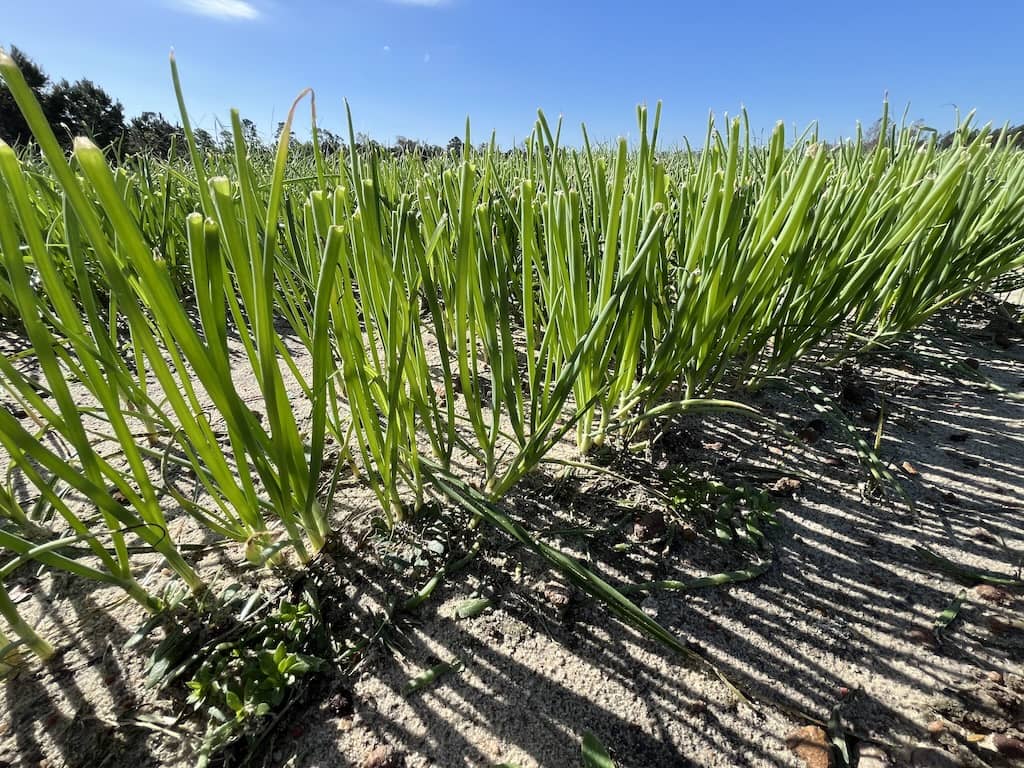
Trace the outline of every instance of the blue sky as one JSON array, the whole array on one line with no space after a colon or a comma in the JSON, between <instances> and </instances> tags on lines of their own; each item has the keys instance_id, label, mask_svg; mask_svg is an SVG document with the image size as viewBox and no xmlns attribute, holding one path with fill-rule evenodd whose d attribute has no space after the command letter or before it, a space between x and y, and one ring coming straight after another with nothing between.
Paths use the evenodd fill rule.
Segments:
<instances>
[{"instance_id":1,"label":"blue sky","mask_svg":"<svg viewBox=\"0 0 1024 768\"><path fill-rule=\"evenodd\" d=\"M1018 0L994 0L980 5L957 2L732 2L561 2L554 0L238 0L10 0L3 11L0 43L21 46L55 78L90 77L123 102L129 116L147 109L177 116L166 60L171 46L176 50L192 118L211 131L236 107L268 134L302 88L315 88L322 124L340 133L344 127L343 97L350 99L357 129L388 142L398 134L439 143L460 132L467 114L472 118L475 140L486 139L493 128L504 145L529 133L538 106L551 118L564 114L570 139L577 139L581 120L599 140L635 135L635 104L664 100L663 145L702 140L708 111L734 114L745 104L757 132L767 132L777 120L801 127L817 119L826 138L852 134L857 119L868 125L878 116L885 91L898 113L909 103L911 116L943 129L953 126L953 107L976 108L982 121L1024 123L1024 5Z\"/></svg>"}]
</instances>

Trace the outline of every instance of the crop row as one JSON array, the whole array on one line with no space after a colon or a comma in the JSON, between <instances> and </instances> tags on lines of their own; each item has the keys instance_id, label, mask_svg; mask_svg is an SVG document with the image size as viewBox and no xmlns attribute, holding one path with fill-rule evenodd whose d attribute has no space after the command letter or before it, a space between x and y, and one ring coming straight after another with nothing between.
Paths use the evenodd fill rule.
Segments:
<instances>
[{"instance_id":1,"label":"crop row","mask_svg":"<svg viewBox=\"0 0 1024 768\"><path fill-rule=\"evenodd\" d=\"M260 564L292 557L305 563L325 544L338 474L350 468L371 489L390 525L414 513L431 493L469 503L456 474L476 488L474 498L497 502L569 435L582 454L608 441L624 441L666 414L743 406L716 398L733 386L753 386L828 345L841 353L891 342L945 306L1024 264L1024 157L1001 133L962 124L951 147L941 148L927 131L893 125L883 113L879 140L826 145L812 132L790 139L780 123L763 146L752 143L744 117L709 130L700 150L658 151L658 112L638 109L639 144L566 147L542 115L522 149L474 151L467 128L462 157L395 158L366 151L320 152L313 109L313 155L307 169L288 162L291 111L273 158L249 156L239 115L233 112L234 155L202 155L195 145L176 76L189 157L162 163L140 158L112 168L101 149L82 137L66 156L10 57L0 52L0 71L34 132L38 157L0 146L0 304L28 341L28 352L0 358L0 387L24 417L0 407L0 440L8 457L8 483L0 489L0 610L17 639L45 658L53 650L17 613L2 580L28 561L119 587L151 612L162 603L137 581L137 541L160 556L193 592L205 582L168 533L168 511L187 514L215 535L243 543L247 559ZM203 490L202 504L178 494L165 480L168 466L191 473ZM240 376L258 384L261 418L234 386ZM303 371L285 341L296 338L313 366ZM342 452L333 469L324 462L329 444ZM575 564L552 550L548 558L571 571ZM523 531L498 513L490 522ZM300 398L309 417L296 416Z\"/></svg>"}]
</instances>

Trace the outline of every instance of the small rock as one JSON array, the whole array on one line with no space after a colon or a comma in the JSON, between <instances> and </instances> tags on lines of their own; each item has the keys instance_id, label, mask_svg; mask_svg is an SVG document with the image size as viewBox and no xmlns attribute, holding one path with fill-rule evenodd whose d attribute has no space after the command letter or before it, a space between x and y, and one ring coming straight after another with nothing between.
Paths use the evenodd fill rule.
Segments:
<instances>
[{"instance_id":1,"label":"small rock","mask_svg":"<svg viewBox=\"0 0 1024 768\"><path fill-rule=\"evenodd\" d=\"M966 533L967 536L974 539L991 543L998 543L998 538L989 530L981 526L977 526L968 530Z\"/></svg>"},{"instance_id":2,"label":"small rock","mask_svg":"<svg viewBox=\"0 0 1024 768\"><path fill-rule=\"evenodd\" d=\"M987 620L987 625L990 631L997 634L1002 634L1011 632L1020 628L1016 623L999 616L990 616Z\"/></svg>"},{"instance_id":3,"label":"small rock","mask_svg":"<svg viewBox=\"0 0 1024 768\"><path fill-rule=\"evenodd\" d=\"M820 438L822 433L812 425L808 424L800 428L797 432L799 439L808 444L815 444Z\"/></svg>"},{"instance_id":4,"label":"small rock","mask_svg":"<svg viewBox=\"0 0 1024 768\"><path fill-rule=\"evenodd\" d=\"M549 581L544 585L543 594L549 603L561 614L566 612L572 600L572 589L560 581Z\"/></svg>"},{"instance_id":5,"label":"small rock","mask_svg":"<svg viewBox=\"0 0 1024 768\"><path fill-rule=\"evenodd\" d=\"M919 475L919 471L908 461L904 461L901 466L905 473L911 476L915 476Z\"/></svg>"},{"instance_id":6,"label":"small rock","mask_svg":"<svg viewBox=\"0 0 1024 768\"><path fill-rule=\"evenodd\" d=\"M652 510L643 514L634 522L633 533L634 538L643 542L663 537L666 531L666 526L663 514L661 510Z\"/></svg>"},{"instance_id":7,"label":"small rock","mask_svg":"<svg viewBox=\"0 0 1024 768\"><path fill-rule=\"evenodd\" d=\"M1014 758L1024 758L1024 740L1003 734L996 734L993 738L993 743L999 753Z\"/></svg>"},{"instance_id":8,"label":"small rock","mask_svg":"<svg viewBox=\"0 0 1024 768\"><path fill-rule=\"evenodd\" d=\"M829 740L825 730L818 726L806 726L790 733L786 738L786 745L792 751L806 764L807 768L833 768L834 761Z\"/></svg>"},{"instance_id":9,"label":"small rock","mask_svg":"<svg viewBox=\"0 0 1024 768\"><path fill-rule=\"evenodd\" d=\"M721 451L725 448L724 443L716 441L717 442L709 442L703 443L703 448L708 451L717 452Z\"/></svg>"},{"instance_id":10,"label":"small rock","mask_svg":"<svg viewBox=\"0 0 1024 768\"><path fill-rule=\"evenodd\" d=\"M974 591L977 597L990 602L1002 603L1011 602L1013 598L1012 594L1006 590L997 586L988 584L980 584L974 587Z\"/></svg>"},{"instance_id":11,"label":"small rock","mask_svg":"<svg viewBox=\"0 0 1024 768\"><path fill-rule=\"evenodd\" d=\"M912 628L905 633L905 637L910 641L925 645L934 646L936 641L934 633L932 631L920 628Z\"/></svg>"},{"instance_id":12,"label":"small rock","mask_svg":"<svg viewBox=\"0 0 1024 768\"><path fill-rule=\"evenodd\" d=\"M964 365L969 368L976 371L980 369L980 363L977 359L973 358L967 358L963 360Z\"/></svg>"},{"instance_id":13,"label":"small rock","mask_svg":"<svg viewBox=\"0 0 1024 768\"><path fill-rule=\"evenodd\" d=\"M933 737L937 737L946 731L946 726L944 722L940 720L935 720L928 723L926 727L928 733Z\"/></svg>"},{"instance_id":14,"label":"small rock","mask_svg":"<svg viewBox=\"0 0 1024 768\"><path fill-rule=\"evenodd\" d=\"M859 744L857 748L857 761L855 764L860 768L886 768L892 764L887 753L879 747L869 744Z\"/></svg>"},{"instance_id":15,"label":"small rock","mask_svg":"<svg viewBox=\"0 0 1024 768\"><path fill-rule=\"evenodd\" d=\"M362 763L360 768L404 768L405 764L404 756L389 746L379 746L370 752Z\"/></svg>"},{"instance_id":16,"label":"small rock","mask_svg":"<svg viewBox=\"0 0 1024 768\"><path fill-rule=\"evenodd\" d=\"M1001 684L1003 680L1002 674L998 671L993 670L988 672L987 672L985 676L987 680L993 683Z\"/></svg>"},{"instance_id":17,"label":"small rock","mask_svg":"<svg viewBox=\"0 0 1024 768\"><path fill-rule=\"evenodd\" d=\"M771 445L767 447L768 453L775 456L780 456L784 455L783 450L777 446Z\"/></svg>"},{"instance_id":18,"label":"small rock","mask_svg":"<svg viewBox=\"0 0 1024 768\"><path fill-rule=\"evenodd\" d=\"M338 718L346 718L352 716L355 708L352 695L348 691L342 690L333 694L326 702L326 706L331 715Z\"/></svg>"},{"instance_id":19,"label":"small rock","mask_svg":"<svg viewBox=\"0 0 1024 768\"><path fill-rule=\"evenodd\" d=\"M770 487L770 491L773 495L780 496L789 496L798 493L802 490L802 482L795 478L785 476L780 478Z\"/></svg>"},{"instance_id":20,"label":"small rock","mask_svg":"<svg viewBox=\"0 0 1024 768\"><path fill-rule=\"evenodd\" d=\"M707 704L701 700L694 700L686 705L687 712L693 715L703 715L707 713L708 709Z\"/></svg>"},{"instance_id":21,"label":"small rock","mask_svg":"<svg viewBox=\"0 0 1024 768\"><path fill-rule=\"evenodd\" d=\"M835 456L827 456L822 459L822 463L827 466L834 467L841 467L845 466L845 461L841 457Z\"/></svg>"}]
</instances>

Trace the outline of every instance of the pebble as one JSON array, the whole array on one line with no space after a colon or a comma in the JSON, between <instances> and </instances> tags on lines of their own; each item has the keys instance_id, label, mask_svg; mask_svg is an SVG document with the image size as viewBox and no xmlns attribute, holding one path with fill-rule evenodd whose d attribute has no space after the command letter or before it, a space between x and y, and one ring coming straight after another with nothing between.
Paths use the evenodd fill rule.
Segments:
<instances>
[{"instance_id":1,"label":"pebble","mask_svg":"<svg viewBox=\"0 0 1024 768\"><path fill-rule=\"evenodd\" d=\"M708 706L703 700L695 700L688 703L686 707L687 712L693 715L705 715L708 711Z\"/></svg>"},{"instance_id":2,"label":"pebble","mask_svg":"<svg viewBox=\"0 0 1024 768\"><path fill-rule=\"evenodd\" d=\"M909 630L905 633L905 637L910 641L930 646L935 644L935 637L933 632L919 628L914 628Z\"/></svg>"},{"instance_id":3,"label":"pebble","mask_svg":"<svg viewBox=\"0 0 1024 768\"><path fill-rule=\"evenodd\" d=\"M999 753L1014 758L1024 758L1024 740L1003 734L996 734L993 738L993 743Z\"/></svg>"},{"instance_id":4,"label":"pebble","mask_svg":"<svg viewBox=\"0 0 1024 768\"><path fill-rule=\"evenodd\" d=\"M802 490L802 482L795 478L785 476L780 478L770 487L770 491L773 495L780 496L786 496L798 493Z\"/></svg>"},{"instance_id":5,"label":"pebble","mask_svg":"<svg viewBox=\"0 0 1024 768\"><path fill-rule=\"evenodd\" d=\"M663 514L660 510L655 510L644 513L634 522L633 531L633 535L638 541L645 542L662 537L666 531L666 526Z\"/></svg>"},{"instance_id":6,"label":"pebble","mask_svg":"<svg viewBox=\"0 0 1024 768\"><path fill-rule=\"evenodd\" d=\"M551 605L557 609L560 613L564 613L568 608L572 598L572 591L570 587L558 581L549 581L544 585L543 592L544 596Z\"/></svg>"},{"instance_id":7,"label":"pebble","mask_svg":"<svg viewBox=\"0 0 1024 768\"><path fill-rule=\"evenodd\" d=\"M965 534L969 537L980 541L991 542L993 543L998 541L998 538L989 530L981 526L977 526L968 530Z\"/></svg>"},{"instance_id":8,"label":"pebble","mask_svg":"<svg viewBox=\"0 0 1024 768\"><path fill-rule=\"evenodd\" d=\"M858 768L886 768L892 764L886 752L877 746L869 744L863 744L858 746L857 751L857 764Z\"/></svg>"},{"instance_id":9,"label":"pebble","mask_svg":"<svg viewBox=\"0 0 1024 768\"><path fill-rule=\"evenodd\" d=\"M988 584L980 584L974 587L975 594L980 598L987 601L1000 603L1012 601L1012 595L1006 590L997 586Z\"/></svg>"},{"instance_id":10,"label":"pebble","mask_svg":"<svg viewBox=\"0 0 1024 768\"><path fill-rule=\"evenodd\" d=\"M389 746L378 746L367 755L366 759L361 763L361 768L404 768L405 764L404 756Z\"/></svg>"},{"instance_id":11,"label":"pebble","mask_svg":"<svg viewBox=\"0 0 1024 768\"><path fill-rule=\"evenodd\" d=\"M835 765L828 736L820 726L805 726L790 733L786 738L786 745L791 750L802 760L808 768L831 768Z\"/></svg>"},{"instance_id":12,"label":"pebble","mask_svg":"<svg viewBox=\"0 0 1024 768\"><path fill-rule=\"evenodd\" d=\"M800 429L797 435L799 439L808 444L813 444L817 442L821 435L813 426L808 425Z\"/></svg>"},{"instance_id":13,"label":"pebble","mask_svg":"<svg viewBox=\"0 0 1024 768\"><path fill-rule=\"evenodd\" d=\"M1017 623L998 616L992 616L987 619L987 625L990 631L997 634L1009 633L1022 628Z\"/></svg>"}]
</instances>

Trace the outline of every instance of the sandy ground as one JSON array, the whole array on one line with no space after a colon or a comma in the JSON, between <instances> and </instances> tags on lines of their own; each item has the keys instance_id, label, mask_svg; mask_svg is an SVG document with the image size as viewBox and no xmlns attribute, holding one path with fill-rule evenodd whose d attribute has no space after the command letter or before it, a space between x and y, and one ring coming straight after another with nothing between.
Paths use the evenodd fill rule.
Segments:
<instances>
[{"instance_id":1,"label":"sandy ground","mask_svg":"<svg viewBox=\"0 0 1024 768\"><path fill-rule=\"evenodd\" d=\"M322 693L289 711L251 764L281 766L580 766L580 737L590 730L607 746L618 766L806 766L784 740L793 730L837 711L846 731L873 743L890 765L1012 765L992 749L991 731L1024 737L1024 633L1016 626L1024 600L1000 592L1001 603L969 589L959 615L937 642L929 634L936 617L959 593L962 585L925 562L913 548L918 544L961 565L1019 577L1024 553L1024 404L943 366L963 361L1006 390L1024 392L1024 347L1001 348L979 333L980 323L950 314L919 335L907 354L870 357L845 375L809 367L763 389L749 401L805 436L796 442L743 418L719 417L675 421L648 450L617 459L610 470L683 494L669 479L680 471L762 494L778 487L769 570L752 581L682 593L661 590L638 596L646 612L687 642L748 695L745 702L718 679L620 624L582 594L565 590L541 562L495 536L466 570L448 580L411 619L400 655L376 648L349 678L328 680ZM175 703L140 684L145 649L123 649L140 616L109 592L85 589L65 577L21 575L20 606L65 652L58 665L24 669L0 691L0 766L185 765ZM635 522L665 511L656 497L614 476L549 467L510 499L514 516L621 584L650 579L686 579L749 566L757 556L717 540L703 513L691 504L667 519L667 536ZM872 443L881 407L885 414L881 454L914 503L871 491L837 404L859 436ZM415 586L387 583L373 549L353 583L362 600L383 604L389 592ZM404 696L408 681L440 661L462 664L428 688ZM456 609L467 597L490 596L494 606L474 618L458 619ZM344 499L348 513L372 503L354 491ZM214 552L203 563L207 573L227 571ZM939 720L943 732L930 735L927 724Z\"/></svg>"}]
</instances>

